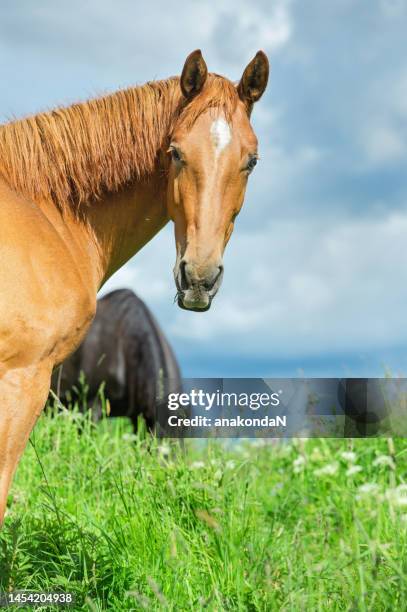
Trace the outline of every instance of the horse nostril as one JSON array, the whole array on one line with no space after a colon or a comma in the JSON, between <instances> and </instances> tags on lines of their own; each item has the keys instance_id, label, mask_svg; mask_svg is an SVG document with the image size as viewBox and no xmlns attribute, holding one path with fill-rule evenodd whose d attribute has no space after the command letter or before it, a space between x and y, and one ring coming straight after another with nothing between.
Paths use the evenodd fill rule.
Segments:
<instances>
[{"instance_id":1,"label":"horse nostril","mask_svg":"<svg viewBox=\"0 0 407 612\"><path fill-rule=\"evenodd\" d=\"M210 290L214 287L217 282L221 277L223 273L223 266L221 265L219 266L218 266L216 274L214 274L213 278L209 281L205 281L204 285L207 290Z\"/></svg>"},{"instance_id":2,"label":"horse nostril","mask_svg":"<svg viewBox=\"0 0 407 612\"><path fill-rule=\"evenodd\" d=\"M185 290L189 288L190 283L189 283L186 271L186 263L183 259L180 263L180 285L182 290Z\"/></svg>"}]
</instances>

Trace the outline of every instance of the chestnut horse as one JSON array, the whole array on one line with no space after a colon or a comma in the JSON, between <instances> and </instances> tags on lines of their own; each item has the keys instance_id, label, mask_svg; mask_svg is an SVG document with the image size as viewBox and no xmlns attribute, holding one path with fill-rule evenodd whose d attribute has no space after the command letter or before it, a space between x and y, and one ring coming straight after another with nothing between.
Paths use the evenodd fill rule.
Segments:
<instances>
[{"instance_id":1,"label":"chestnut horse","mask_svg":"<svg viewBox=\"0 0 407 612\"><path fill-rule=\"evenodd\" d=\"M222 255L233 229L234 220L242 205L248 177L257 162L257 140L250 123L250 110L266 89L269 69L267 56L260 50L248 65L237 85L217 74L209 74L201 53L198 49L187 57L181 76L119 91L114 94L9 123L0 127L0 525L4 517L7 494L17 464L48 395L52 370L78 346L94 316L97 291L110 276L146 244L171 218L175 224L176 260L174 272L179 307L195 311L207 311L221 283L223 272Z\"/></svg>"}]
</instances>

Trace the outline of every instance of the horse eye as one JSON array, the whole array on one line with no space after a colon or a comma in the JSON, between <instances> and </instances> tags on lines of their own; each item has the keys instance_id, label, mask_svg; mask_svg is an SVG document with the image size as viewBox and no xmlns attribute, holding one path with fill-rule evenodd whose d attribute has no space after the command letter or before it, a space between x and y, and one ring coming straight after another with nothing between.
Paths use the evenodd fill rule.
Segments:
<instances>
[{"instance_id":1,"label":"horse eye","mask_svg":"<svg viewBox=\"0 0 407 612\"><path fill-rule=\"evenodd\" d=\"M178 163L182 160L181 156L179 152L176 148L171 148L171 153L172 159L173 161Z\"/></svg>"},{"instance_id":2,"label":"horse eye","mask_svg":"<svg viewBox=\"0 0 407 612\"><path fill-rule=\"evenodd\" d=\"M252 156L254 157L250 157L248 162L247 165L247 169L250 173L253 170L257 163L258 159L259 158Z\"/></svg>"}]
</instances>

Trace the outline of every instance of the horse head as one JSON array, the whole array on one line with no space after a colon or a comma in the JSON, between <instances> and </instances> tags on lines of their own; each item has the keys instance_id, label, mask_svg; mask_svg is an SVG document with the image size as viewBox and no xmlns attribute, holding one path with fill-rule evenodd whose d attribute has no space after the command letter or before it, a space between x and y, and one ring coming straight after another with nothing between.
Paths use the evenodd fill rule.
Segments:
<instances>
[{"instance_id":1,"label":"horse head","mask_svg":"<svg viewBox=\"0 0 407 612\"><path fill-rule=\"evenodd\" d=\"M169 148L168 212L174 222L177 254L174 274L177 290L178 304L181 308L196 311L207 311L221 284L223 275L223 253L233 231L235 219L242 207L248 179L258 162L258 141L249 120L253 105L262 95L268 82L269 64L266 55L260 50L245 69L239 82L235 84L220 75L209 74L201 52L197 50L190 54L186 60L180 80L182 106L172 131Z\"/></svg>"}]
</instances>

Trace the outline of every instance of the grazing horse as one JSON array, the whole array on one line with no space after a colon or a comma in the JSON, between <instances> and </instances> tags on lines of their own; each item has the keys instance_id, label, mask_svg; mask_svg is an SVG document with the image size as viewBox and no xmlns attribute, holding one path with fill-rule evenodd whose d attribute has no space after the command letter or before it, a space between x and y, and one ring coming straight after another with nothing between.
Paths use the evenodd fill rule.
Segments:
<instances>
[{"instance_id":1,"label":"grazing horse","mask_svg":"<svg viewBox=\"0 0 407 612\"><path fill-rule=\"evenodd\" d=\"M250 123L250 110L266 89L269 70L267 56L260 50L246 67L238 84L209 71L198 49L187 57L180 77L175 77L116 92L110 95L9 123L0 127L0 524L4 515L8 490L17 464L48 395L52 370L79 345L95 314L97 292L107 279L147 243L171 219L175 225L176 261L174 271L179 307L196 311L207 311L221 283L223 274L222 255L233 229L235 219L243 203L247 180L257 161L257 139Z\"/></svg>"},{"instance_id":2,"label":"grazing horse","mask_svg":"<svg viewBox=\"0 0 407 612\"><path fill-rule=\"evenodd\" d=\"M179 367L173 352L158 324L150 311L141 299L132 291L125 288L111 292L98 300L95 318L84 340L79 347L53 374L51 387L63 401L69 394L75 396L74 385L78 384L79 373L84 372L87 388L87 404L92 407L93 420L97 421L103 416L98 395L101 384L105 383L104 392L109 401L110 409L110 416L129 417L136 432L138 416L143 416L149 429L154 430L156 425L164 425L168 416L166 398L171 393L179 393L182 387Z\"/></svg>"}]
</instances>

